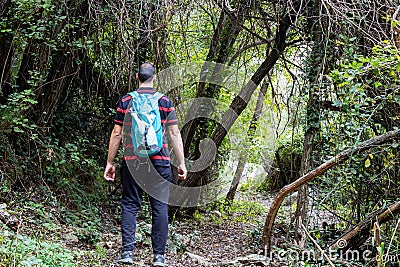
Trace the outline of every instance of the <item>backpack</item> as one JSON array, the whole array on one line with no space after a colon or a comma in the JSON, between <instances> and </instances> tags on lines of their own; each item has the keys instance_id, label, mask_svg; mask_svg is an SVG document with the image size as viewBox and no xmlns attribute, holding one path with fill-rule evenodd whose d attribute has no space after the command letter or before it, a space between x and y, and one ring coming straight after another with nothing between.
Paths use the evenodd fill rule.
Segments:
<instances>
[{"instance_id":1,"label":"backpack","mask_svg":"<svg viewBox=\"0 0 400 267\"><path fill-rule=\"evenodd\" d=\"M128 94L132 96L132 104L129 111L132 118L132 124L131 131L132 143L135 154L139 157L148 157L157 153L162 149L163 141L161 119L159 109L158 100L164 95L157 92L153 95L149 94L140 94L135 91Z\"/></svg>"}]
</instances>

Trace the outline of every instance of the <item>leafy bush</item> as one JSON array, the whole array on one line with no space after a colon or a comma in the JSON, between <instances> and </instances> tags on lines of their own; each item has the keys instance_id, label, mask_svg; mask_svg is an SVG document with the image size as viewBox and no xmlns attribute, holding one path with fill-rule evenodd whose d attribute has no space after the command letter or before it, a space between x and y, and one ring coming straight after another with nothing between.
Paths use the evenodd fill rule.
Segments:
<instances>
[{"instance_id":1,"label":"leafy bush","mask_svg":"<svg viewBox=\"0 0 400 267\"><path fill-rule=\"evenodd\" d=\"M303 144L301 139L298 135L292 140L282 140L278 142L278 147L275 153L274 161L271 170L268 174L266 179L261 183L257 190L261 192L270 192L270 190L274 190L279 189L288 184L299 178L299 174L301 162L301 156Z\"/></svg>"},{"instance_id":2,"label":"leafy bush","mask_svg":"<svg viewBox=\"0 0 400 267\"><path fill-rule=\"evenodd\" d=\"M265 213L265 207L258 203L249 201L235 200L231 202L225 199L220 200L220 201L213 203L206 207L206 209L209 213L209 217L214 223L219 224L223 223L224 221L243 222L250 222L257 221L259 216ZM195 214L198 218L202 219L201 213L197 212Z\"/></svg>"},{"instance_id":3,"label":"leafy bush","mask_svg":"<svg viewBox=\"0 0 400 267\"><path fill-rule=\"evenodd\" d=\"M78 254L69 250L64 248L61 244L44 241L37 238L33 238L12 233L12 232L6 230L1 232L0 233L0 261L3 266L27 266L48 267L52 266L57 267L68 267L76 266L75 262L76 262L75 258Z\"/></svg>"},{"instance_id":4,"label":"leafy bush","mask_svg":"<svg viewBox=\"0 0 400 267\"><path fill-rule=\"evenodd\" d=\"M36 128L36 125L29 122L28 118L25 117L25 112L32 107L32 106L38 102L33 98L33 90L24 90L24 91L12 94L9 96L6 104L0 106L0 113L2 114L0 122L0 133L7 134L14 132L15 133L23 133ZM31 138L37 137L37 135L32 135Z\"/></svg>"}]
</instances>

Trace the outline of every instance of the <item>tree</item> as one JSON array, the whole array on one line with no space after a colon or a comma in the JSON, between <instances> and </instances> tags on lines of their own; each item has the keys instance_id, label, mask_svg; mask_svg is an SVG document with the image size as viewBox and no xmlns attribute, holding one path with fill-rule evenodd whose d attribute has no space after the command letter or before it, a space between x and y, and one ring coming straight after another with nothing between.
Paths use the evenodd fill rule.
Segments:
<instances>
[{"instance_id":1,"label":"tree","mask_svg":"<svg viewBox=\"0 0 400 267\"><path fill-rule=\"evenodd\" d=\"M231 103L228 110L222 115L221 123L217 125L210 138L214 143L217 149L220 147L227 133L243 110L246 108L250 98L257 87L272 68L284 52L287 44L288 31L295 21L296 16L292 9L288 9L282 8L281 12L284 13L278 15L279 19L277 24L276 33L271 45L267 47L267 54L264 60L245 85ZM190 173L182 185L187 187L198 186L203 182L209 180L211 168L209 167L204 170L194 173ZM181 188L179 192L172 192L172 194L181 195L181 203L185 203L187 197ZM213 157L205 152L204 158L211 158Z\"/></svg>"},{"instance_id":2,"label":"tree","mask_svg":"<svg viewBox=\"0 0 400 267\"><path fill-rule=\"evenodd\" d=\"M251 10L251 2L246 0L242 1L239 1L234 12L225 5L222 7L219 19L212 38L206 59L207 62L211 61L216 63L225 64L234 50L234 44L241 31L247 15ZM189 158L197 159L200 155L199 145L201 140L205 138L212 130L209 129L210 125L209 120L202 118L198 118L191 121L182 129L182 136L185 141L184 146L185 154L189 156ZM219 86L211 83L206 84L205 82L200 81L197 88L196 98L206 97L209 98L218 98ZM213 107L200 102L194 105L189 112L197 114L203 106L208 106L208 113L211 113ZM211 71L212 80L216 79L215 75L221 72L217 64L215 69ZM208 75L205 71L199 75ZM189 151L191 147L194 148L192 152Z\"/></svg>"},{"instance_id":3,"label":"tree","mask_svg":"<svg viewBox=\"0 0 400 267\"><path fill-rule=\"evenodd\" d=\"M257 98L257 102L254 111L253 116L248 128L246 141L252 142L252 138L253 139L258 126L258 122L262 113L263 108L263 104L268 87L267 80L262 85L259 93ZM239 157L235 173L229 190L226 197L228 200L233 201L242 175L249 156L248 149L244 151L240 151L241 153Z\"/></svg>"}]
</instances>

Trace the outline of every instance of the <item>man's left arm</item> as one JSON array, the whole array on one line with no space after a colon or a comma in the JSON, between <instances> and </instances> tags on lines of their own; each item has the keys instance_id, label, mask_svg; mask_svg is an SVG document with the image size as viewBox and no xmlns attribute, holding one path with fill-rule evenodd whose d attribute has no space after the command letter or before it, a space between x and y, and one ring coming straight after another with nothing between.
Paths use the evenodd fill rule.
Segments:
<instances>
[{"instance_id":1,"label":"man's left arm","mask_svg":"<svg viewBox=\"0 0 400 267\"><path fill-rule=\"evenodd\" d=\"M178 162L178 177L181 181L182 180L186 179L187 174L187 170L185 165L185 161L183 148L183 144L181 134L177 124L173 124L175 125L170 125L167 127L170 139L171 145L173 149Z\"/></svg>"}]
</instances>

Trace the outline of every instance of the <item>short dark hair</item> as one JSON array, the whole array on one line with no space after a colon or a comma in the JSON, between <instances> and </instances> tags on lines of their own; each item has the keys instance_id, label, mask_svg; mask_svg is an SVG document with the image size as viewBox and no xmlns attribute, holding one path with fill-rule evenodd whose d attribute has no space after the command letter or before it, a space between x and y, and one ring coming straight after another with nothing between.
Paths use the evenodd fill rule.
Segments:
<instances>
[{"instance_id":1,"label":"short dark hair","mask_svg":"<svg viewBox=\"0 0 400 267\"><path fill-rule=\"evenodd\" d=\"M143 83L147 82L149 79L153 78L154 74L155 74L155 70L154 66L150 63L146 62L148 63L143 63L139 68L138 77L140 82Z\"/></svg>"}]
</instances>

